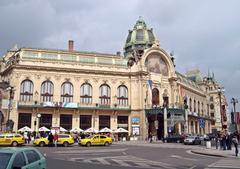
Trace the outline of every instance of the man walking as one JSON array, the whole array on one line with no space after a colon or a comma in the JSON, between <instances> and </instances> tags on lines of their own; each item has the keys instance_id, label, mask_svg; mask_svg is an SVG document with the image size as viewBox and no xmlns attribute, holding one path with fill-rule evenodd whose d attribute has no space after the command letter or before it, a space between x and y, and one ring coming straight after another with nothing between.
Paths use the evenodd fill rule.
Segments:
<instances>
[{"instance_id":1,"label":"man walking","mask_svg":"<svg viewBox=\"0 0 240 169\"><path fill-rule=\"evenodd\" d=\"M48 137L49 144L48 144L51 148L53 146L53 142L54 138L51 132Z\"/></svg>"},{"instance_id":2,"label":"man walking","mask_svg":"<svg viewBox=\"0 0 240 169\"><path fill-rule=\"evenodd\" d=\"M238 148L238 132L235 132L233 135L232 142L234 144L235 150L235 154L237 158L238 156L238 151L239 153Z\"/></svg>"}]
</instances>

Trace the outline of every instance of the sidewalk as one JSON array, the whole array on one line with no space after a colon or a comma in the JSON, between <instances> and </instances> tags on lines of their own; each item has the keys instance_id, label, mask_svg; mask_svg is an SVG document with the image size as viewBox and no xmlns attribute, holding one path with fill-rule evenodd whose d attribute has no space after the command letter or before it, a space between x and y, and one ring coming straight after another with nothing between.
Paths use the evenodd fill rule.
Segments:
<instances>
[{"instance_id":1,"label":"sidewalk","mask_svg":"<svg viewBox=\"0 0 240 169\"><path fill-rule=\"evenodd\" d=\"M210 156L220 157L229 158L238 158L235 155L235 149L236 148L232 147L232 150L221 150L217 149L214 147L213 147L209 149L206 148L192 149L191 152L197 154L205 155Z\"/></svg>"}]
</instances>

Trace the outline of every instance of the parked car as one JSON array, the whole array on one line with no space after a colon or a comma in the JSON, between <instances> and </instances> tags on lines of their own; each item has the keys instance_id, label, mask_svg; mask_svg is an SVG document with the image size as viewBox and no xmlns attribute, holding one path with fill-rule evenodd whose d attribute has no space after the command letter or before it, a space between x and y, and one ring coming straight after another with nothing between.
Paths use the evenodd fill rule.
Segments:
<instances>
[{"instance_id":1,"label":"parked car","mask_svg":"<svg viewBox=\"0 0 240 169\"><path fill-rule=\"evenodd\" d=\"M7 147L9 148L4 148L0 149L0 169L46 169L46 159L37 149L33 148L15 148Z\"/></svg>"},{"instance_id":2,"label":"parked car","mask_svg":"<svg viewBox=\"0 0 240 169\"><path fill-rule=\"evenodd\" d=\"M201 140L199 136L191 136L187 137L185 140L184 138L184 142L185 146L187 144L197 145L201 144Z\"/></svg>"},{"instance_id":3,"label":"parked car","mask_svg":"<svg viewBox=\"0 0 240 169\"><path fill-rule=\"evenodd\" d=\"M216 133L210 133L206 135L209 137L209 140L214 140L216 136Z\"/></svg>"},{"instance_id":4,"label":"parked car","mask_svg":"<svg viewBox=\"0 0 240 169\"><path fill-rule=\"evenodd\" d=\"M183 143L185 137L181 135L170 135L166 137L162 140L165 142L172 143Z\"/></svg>"},{"instance_id":5,"label":"parked car","mask_svg":"<svg viewBox=\"0 0 240 169\"><path fill-rule=\"evenodd\" d=\"M1 134L0 137L0 145L15 146L13 147L24 144L25 142L24 137L22 135L18 134L6 133L8 134Z\"/></svg>"},{"instance_id":6,"label":"parked car","mask_svg":"<svg viewBox=\"0 0 240 169\"><path fill-rule=\"evenodd\" d=\"M79 145L84 145L90 147L88 146L95 145L101 145L108 146L112 144L112 139L109 137L105 135L101 135L97 134L99 135L93 135L89 137L82 139L79 141Z\"/></svg>"},{"instance_id":7,"label":"parked car","mask_svg":"<svg viewBox=\"0 0 240 169\"><path fill-rule=\"evenodd\" d=\"M58 140L57 144L59 145L63 145L65 147L70 146L68 145L74 144L74 139L71 135L67 134L59 134L58 136ZM43 137L39 138L38 138L34 140L33 144L38 146L42 147L49 144L48 138L46 136L45 138Z\"/></svg>"}]
</instances>

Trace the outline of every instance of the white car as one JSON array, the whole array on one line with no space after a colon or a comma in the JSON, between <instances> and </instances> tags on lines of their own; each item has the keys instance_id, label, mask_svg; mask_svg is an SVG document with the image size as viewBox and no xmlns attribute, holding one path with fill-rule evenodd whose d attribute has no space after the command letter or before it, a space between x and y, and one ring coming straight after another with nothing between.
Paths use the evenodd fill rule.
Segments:
<instances>
[{"instance_id":1,"label":"white car","mask_svg":"<svg viewBox=\"0 0 240 169\"><path fill-rule=\"evenodd\" d=\"M201 144L201 140L200 137L196 136L191 136L187 137L185 140L184 138L184 142L185 146L186 144L190 144L194 145Z\"/></svg>"}]
</instances>

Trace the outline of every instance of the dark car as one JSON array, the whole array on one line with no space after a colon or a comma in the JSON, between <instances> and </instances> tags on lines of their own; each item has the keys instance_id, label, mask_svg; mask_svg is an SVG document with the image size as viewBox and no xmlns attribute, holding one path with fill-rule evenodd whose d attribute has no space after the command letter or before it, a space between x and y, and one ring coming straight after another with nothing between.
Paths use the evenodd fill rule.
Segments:
<instances>
[{"instance_id":1,"label":"dark car","mask_svg":"<svg viewBox=\"0 0 240 169\"><path fill-rule=\"evenodd\" d=\"M170 135L166 137L162 140L165 142L172 143L183 143L185 137L180 135Z\"/></svg>"},{"instance_id":2,"label":"dark car","mask_svg":"<svg viewBox=\"0 0 240 169\"><path fill-rule=\"evenodd\" d=\"M211 133L207 134L207 135L209 139L210 140L214 140L216 136L216 134L214 133Z\"/></svg>"}]
</instances>

